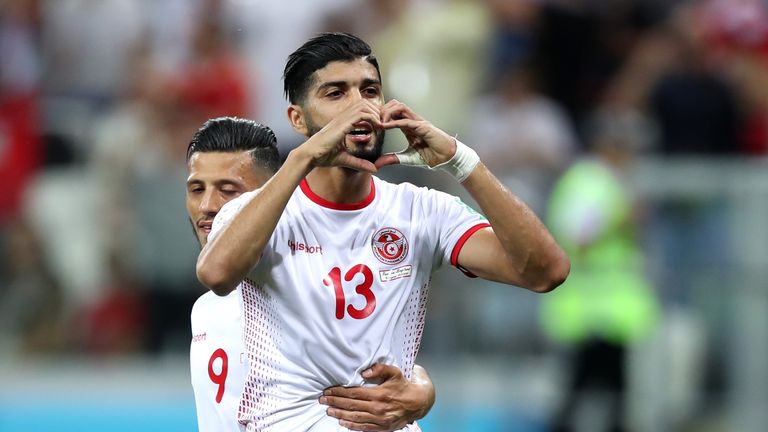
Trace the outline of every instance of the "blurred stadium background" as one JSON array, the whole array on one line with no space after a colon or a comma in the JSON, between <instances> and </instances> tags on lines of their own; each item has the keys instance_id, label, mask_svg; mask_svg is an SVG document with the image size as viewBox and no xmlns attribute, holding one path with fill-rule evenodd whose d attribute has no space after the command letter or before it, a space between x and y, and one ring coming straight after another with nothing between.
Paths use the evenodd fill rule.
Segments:
<instances>
[{"instance_id":1,"label":"blurred stadium background","mask_svg":"<svg viewBox=\"0 0 768 432\"><path fill-rule=\"evenodd\" d=\"M196 428L188 365L190 306L203 291L193 275L197 248L184 210L185 148L194 131L207 118L223 115L248 116L275 128L283 155L300 141L287 124L280 76L287 54L318 30L349 30L371 42L381 62L385 91L475 148L493 171L547 221L556 180L578 161L591 156L599 139L623 151L626 164L621 174L636 242L645 258L642 267L649 298L659 306L627 346L624 424L632 431L763 431L768 421L768 158L768 9L764 0L1 0L0 5L0 399L0 431L188 431ZM548 431L566 395L576 341L553 338L541 313L545 297L463 278L450 268L435 275L420 359L435 380L439 400L423 424L424 431ZM573 430L598 432L605 423L605 398L597 392L580 399ZM442 176L392 167L382 175L463 194L462 190ZM403 143L391 132L387 144L393 150Z\"/></svg>"}]
</instances>

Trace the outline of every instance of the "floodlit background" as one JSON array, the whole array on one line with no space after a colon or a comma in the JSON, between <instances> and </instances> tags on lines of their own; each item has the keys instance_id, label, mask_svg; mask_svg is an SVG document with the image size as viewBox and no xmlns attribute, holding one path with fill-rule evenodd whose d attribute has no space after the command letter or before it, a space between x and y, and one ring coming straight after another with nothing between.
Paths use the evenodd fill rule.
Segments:
<instances>
[{"instance_id":1,"label":"floodlit background","mask_svg":"<svg viewBox=\"0 0 768 432\"><path fill-rule=\"evenodd\" d=\"M434 279L419 362L433 375L438 402L422 424L425 431L554 431L560 420L576 431L606 431L613 420L634 431L762 431L768 423L768 149L768 8L759 0L1 0L0 13L0 431L188 431L196 428L188 362L190 306L203 291L193 275L198 249L184 210L185 150L191 136L206 118L224 115L248 116L276 130L282 155L301 142L286 121L281 75L286 56L317 30L351 30L371 43L381 64L387 98L397 98L477 150L486 164L539 214L568 249L574 263L572 278L559 290L543 296L463 277L454 269L441 270ZM388 180L405 180L467 196L444 175L392 167L381 172ZM399 149L403 140L392 131L387 148Z\"/></svg>"}]
</instances>

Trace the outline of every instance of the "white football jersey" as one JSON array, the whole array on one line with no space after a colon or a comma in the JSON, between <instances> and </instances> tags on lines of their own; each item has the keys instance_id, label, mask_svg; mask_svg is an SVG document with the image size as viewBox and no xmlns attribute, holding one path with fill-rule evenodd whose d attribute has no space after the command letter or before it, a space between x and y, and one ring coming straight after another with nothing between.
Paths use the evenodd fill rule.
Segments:
<instances>
[{"instance_id":1,"label":"white football jersey","mask_svg":"<svg viewBox=\"0 0 768 432\"><path fill-rule=\"evenodd\" d=\"M192 340L190 350L190 363L191 379L195 400L199 432L241 432L245 427L237 422L237 414L248 368L248 361L242 337L243 326L241 298L236 289L228 295L221 297L211 292L204 293L194 304L191 314Z\"/></svg>"},{"instance_id":2,"label":"white football jersey","mask_svg":"<svg viewBox=\"0 0 768 432\"><path fill-rule=\"evenodd\" d=\"M345 431L334 418L328 417L318 399L325 388L338 385L349 386L373 385L362 380L361 372L375 363L396 364L409 379L423 331L428 286L432 273L444 263L454 264L465 241L476 231L489 225L484 217L448 194L407 184L392 184L373 177L370 196L356 205L331 203L314 194L305 180L293 193L257 265L240 286L245 324L245 341L251 366L240 406L240 420L248 424L248 431ZM213 224L212 237L255 195L251 191L228 203L218 214ZM419 431L418 425L412 424L402 430Z\"/></svg>"}]
</instances>

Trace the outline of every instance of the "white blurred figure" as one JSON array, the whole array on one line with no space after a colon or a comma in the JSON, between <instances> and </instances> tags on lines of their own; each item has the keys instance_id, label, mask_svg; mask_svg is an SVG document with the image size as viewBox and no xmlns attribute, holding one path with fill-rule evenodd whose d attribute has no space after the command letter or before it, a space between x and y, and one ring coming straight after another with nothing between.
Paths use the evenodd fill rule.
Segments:
<instances>
[{"instance_id":1,"label":"white blurred figure","mask_svg":"<svg viewBox=\"0 0 768 432\"><path fill-rule=\"evenodd\" d=\"M569 119L559 104L540 93L536 88L534 74L525 66L513 66L500 73L489 93L478 100L471 117L468 141L474 143L476 151L489 167L507 186L517 193L537 212L542 212L548 188L555 176L566 166L577 146L577 137Z\"/></svg>"},{"instance_id":2,"label":"white blurred figure","mask_svg":"<svg viewBox=\"0 0 768 432\"><path fill-rule=\"evenodd\" d=\"M326 17L338 9L360 3L360 0L316 0L304 2L298 8L296 2L264 0L233 0L227 3L228 16L233 17L231 24L236 26L238 32L242 30L242 50L248 59L250 72L258 77L258 82L251 86L251 99L255 105L251 110L260 123L269 125L274 131L280 144L280 153L285 153L300 142L300 138L290 127L285 120L287 107L282 82L282 69L275 66L283 64L290 53L310 36L320 31Z\"/></svg>"},{"instance_id":3,"label":"white blurred figure","mask_svg":"<svg viewBox=\"0 0 768 432\"><path fill-rule=\"evenodd\" d=\"M56 94L99 99L114 97L127 80L128 66L130 59L129 54L139 41L143 29L140 3L130 0L69 0L65 1L44 2L43 21L43 38L46 51L46 81L49 86L48 90Z\"/></svg>"}]
</instances>

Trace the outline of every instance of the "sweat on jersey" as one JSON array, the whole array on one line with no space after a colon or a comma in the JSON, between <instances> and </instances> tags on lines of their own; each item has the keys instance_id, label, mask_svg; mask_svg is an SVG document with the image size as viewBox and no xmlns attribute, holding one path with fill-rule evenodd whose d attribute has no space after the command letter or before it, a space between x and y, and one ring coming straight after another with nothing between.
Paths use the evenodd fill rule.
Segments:
<instances>
[{"instance_id":1,"label":"sweat on jersey","mask_svg":"<svg viewBox=\"0 0 768 432\"><path fill-rule=\"evenodd\" d=\"M372 385L362 379L361 372L375 363L396 364L409 379L423 331L428 287L432 273L447 262L456 265L459 253L466 240L477 230L490 226L485 218L451 195L409 184L393 184L372 176L370 195L361 202L350 204L332 203L316 195L304 179L291 196L258 264L239 286L243 301L244 335L250 368L239 410L239 420L247 425L247 431L345 431L335 418L328 417L318 399L324 389L336 385L349 386ZM249 192L226 204L215 218L209 239L213 239L221 230L256 193ZM418 425L412 424L402 430L419 431Z\"/></svg>"}]
</instances>

